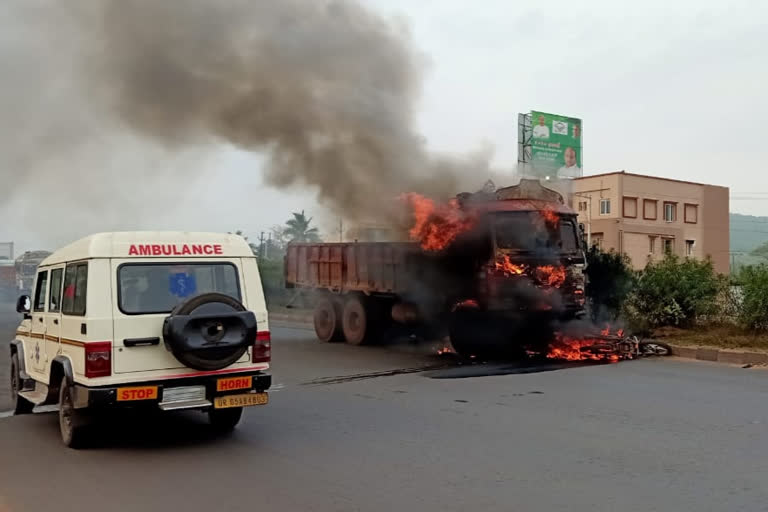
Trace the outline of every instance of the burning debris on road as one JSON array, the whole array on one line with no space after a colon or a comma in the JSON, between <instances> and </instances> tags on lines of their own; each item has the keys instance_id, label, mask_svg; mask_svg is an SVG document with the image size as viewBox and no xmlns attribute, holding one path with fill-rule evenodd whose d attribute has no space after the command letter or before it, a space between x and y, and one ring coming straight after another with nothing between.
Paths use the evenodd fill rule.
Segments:
<instances>
[{"instance_id":1,"label":"burning debris on road","mask_svg":"<svg viewBox=\"0 0 768 512\"><path fill-rule=\"evenodd\" d=\"M600 331L599 335L571 336L556 332L554 341L550 345L546 357L550 359L574 361L595 361L616 362L633 359L645 356L662 356L671 355L671 348L665 344L650 340L640 340L635 336L625 336L624 329L618 329L613 334L609 326Z\"/></svg>"}]
</instances>

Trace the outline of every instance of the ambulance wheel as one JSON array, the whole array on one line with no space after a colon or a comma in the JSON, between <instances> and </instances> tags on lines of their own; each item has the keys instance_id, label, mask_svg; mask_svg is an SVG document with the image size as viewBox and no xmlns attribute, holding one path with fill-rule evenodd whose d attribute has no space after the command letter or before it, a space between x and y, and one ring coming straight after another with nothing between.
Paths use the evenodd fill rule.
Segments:
<instances>
[{"instance_id":1,"label":"ambulance wheel","mask_svg":"<svg viewBox=\"0 0 768 512\"><path fill-rule=\"evenodd\" d=\"M371 319L369 314L369 310L364 303L363 297L359 295L351 295L346 301L343 308L342 319L342 326L345 340L348 344L355 345L360 345L368 343L372 336Z\"/></svg>"},{"instance_id":2,"label":"ambulance wheel","mask_svg":"<svg viewBox=\"0 0 768 512\"><path fill-rule=\"evenodd\" d=\"M19 395L22 387L22 382L20 374L20 367L18 359L18 354L14 353L11 357L11 390L14 403L14 415L30 414L35 405Z\"/></svg>"},{"instance_id":3,"label":"ambulance wheel","mask_svg":"<svg viewBox=\"0 0 768 512\"><path fill-rule=\"evenodd\" d=\"M324 297L319 300L315 307L313 315L314 326L317 338L322 342L335 342L343 340L341 307L337 301L330 297Z\"/></svg>"},{"instance_id":4,"label":"ambulance wheel","mask_svg":"<svg viewBox=\"0 0 768 512\"><path fill-rule=\"evenodd\" d=\"M65 376L61 383L59 393L59 421L61 436L64 446L75 449L85 447L85 430L87 426L84 415L74 407L71 384Z\"/></svg>"},{"instance_id":5,"label":"ambulance wheel","mask_svg":"<svg viewBox=\"0 0 768 512\"><path fill-rule=\"evenodd\" d=\"M236 407L238 408L216 409L210 409L208 413L209 419L209 423L216 432L225 433L233 431L241 419L243 411L243 407Z\"/></svg>"}]
</instances>

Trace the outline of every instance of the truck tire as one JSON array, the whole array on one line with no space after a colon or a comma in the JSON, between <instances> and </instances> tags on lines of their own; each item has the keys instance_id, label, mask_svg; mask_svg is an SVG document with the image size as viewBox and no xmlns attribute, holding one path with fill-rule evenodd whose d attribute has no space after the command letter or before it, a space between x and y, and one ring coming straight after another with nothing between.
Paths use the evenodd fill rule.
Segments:
<instances>
[{"instance_id":1,"label":"truck tire","mask_svg":"<svg viewBox=\"0 0 768 512\"><path fill-rule=\"evenodd\" d=\"M463 357L470 357L478 355L478 347L475 341L476 333L474 324L471 312L457 311L451 315L449 327L449 333L451 344L456 352Z\"/></svg>"},{"instance_id":2,"label":"truck tire","mask_svg":"<svg viewBox=\"0 0 768 512\"><path fill-rule=\"evenodd\" d=\"M11 357L11 390L14 407L14 414L17 415L30 414L35 405L19 395L22 387L22 383L20 373L20 367L17 353L14 353Z\"/></svg>"},{"instance_id":3,"label":"truck tire","mask_svg":"<svg viewBox=\"0 0 768 512\"><path fill-rule=\"evenodd\" d=\"M190 368L202 371L213 371L225 368L239 360L256 338L257 330L255 315L249 311L236 299L228 295L217 293L206 293L191 298L177 305L163 323L163 338L166 346L181 363Z\"/></svg>"},{"instance_id":4,"label":"truck tire","mask_svg":"<svg viewBox=\"0 0 768 512\"><path fill-rule=\"evenodd\" d=\"M343 340L342 321L341 306L337 301L330 297L324 297L319 300L314 309L313 318L316 335L319 341L324 342L337 342Z\"/></svg>"},{"instance_id":5,"label":"truck tire","mask_svg":"<svg viewBox=\"0 0 768 512\"><path fill-rule=\"evenodd\" d=\"M368 343L372 336L372 329L370 313L365 300L359 295L351 295L344 303L342 318L342 326L345 340L348 344L355 345L360 345Z\"/></svg>"},{"instance_id":6,"label":"truck tire","mask_svg":"<svg viewBox=\"0 0 768 512\"><path fill-rule=\"evenodd\" d=\"M74 408L71 386L66 375L62 380L59 390L59 422L62 441L66 447L75 449L84 447L87 424L85 417L82 411Z\"/></svg>"}]
</instances>

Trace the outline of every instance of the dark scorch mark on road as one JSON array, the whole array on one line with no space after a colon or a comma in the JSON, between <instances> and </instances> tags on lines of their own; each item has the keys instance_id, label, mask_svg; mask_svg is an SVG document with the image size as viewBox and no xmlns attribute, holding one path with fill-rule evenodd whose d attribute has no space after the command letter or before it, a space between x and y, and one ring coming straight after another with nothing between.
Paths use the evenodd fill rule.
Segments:
<instances>
[{"instance_id":1,"label":"dark scorch mark on road","mask_svg":"<svg viewBox=\"0 0 768 512\"><path fill-rule=\"evenodd\" d=\"M463 364L459 361L448 364L396 369L383 371L329 377L314 379L300 384L306 386L340 384L349 382L408 374L425 373L425 376L434 379L455 379L498 376L520 374L525 374L564 370L602 364L598 362L540 362L522 361L508 362L478 363Z\"/></svg>"}]
</instances>

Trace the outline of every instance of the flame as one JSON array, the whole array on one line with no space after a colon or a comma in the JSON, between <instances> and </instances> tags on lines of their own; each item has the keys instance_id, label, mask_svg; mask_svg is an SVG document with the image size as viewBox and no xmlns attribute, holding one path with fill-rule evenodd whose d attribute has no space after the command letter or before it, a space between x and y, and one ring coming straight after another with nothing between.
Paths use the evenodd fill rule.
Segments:
<instances>
[{"instance_id":1,"label":"flame","mask_svg":"<svg viewBox=\"0 0 768 512\"><path fill-rule=\"evenodd\" d=\"M562 335L558 332L554 341L550 346L546 358L571 361L601 361L618 362L620 358L618 354L614 351L609 349L601 350L602 340L594 338L584 338L580 339ZM593 350L585 350L593 347Z\"/></svg>"},{"instance_id":2,"label":"flame","mask_svg":"<svg viewBox=\"0 0 768 512\"><path fill-rule=\"evenodd\" d=\"M411 207L414 219L414 224L409 231L410 240L418 241L424 250L435 251L443 249L451 243L457 236L473 227L475 220L472 216L468 216L466 212L460 209L458 201L454 199L447 203L439 204L431 199L416 193L408 193L401 196Z\"/></svg>"},{"instance_id":3,"label":"flame","mask_svg":"<svg viewBox=\"0 0 768 512\"><path fill-rule=\"evenodd\" d=\"M558 288L562 286L566 279L566 269L562 266L557 266L547 265L538 267L536 270L537 277L546 284L553 287Z\"/></svg>"},{"instance_id":4,"label":"flame","mask_svg":"<svg viewBox=\"0 0 768 512\"><path fill-rule=\"evenodd\" d=\"M602 330L600 332L601 336L612 336L610 324L606 324L606 327ZM624 336L624 331L623 329L619 329L615 332L615 336L622 337Z\"/></svg>"},{"instance_id":5,"label":"flame","mask_svg":"<svg viewBox=\"0 0 768 512\"><path fill-rule=\"evenodd\" d=\"M495 269L502 272L506 275L520 275L524 273L526 269L524 265L516 265L512 263L508 255L503 255L503 259L501 261L497 260L495 264Z\"/></svg>"},{"instance_id":6,"label":"flame","mask_svg":"<svg viewBox=\"0 0 768 512\"><path fill-rule=\"evenodd\" d=\"M540 212L547 225L551 227L556 227L559 221L559 217L558 213L553 210L555 209L550 208L546 208Z\"/></svg>"},{"instance_id":7,"label":"flame","mask_svg":"<svg viewBox=\"0 0 768 512\"><path fill-rule=\"evenodd\" d=\"M447 345L443 347L438 349L437 354L440 355L450 354L454 354L455 352L451 346Z\"/></svg>"}]
</instances>

